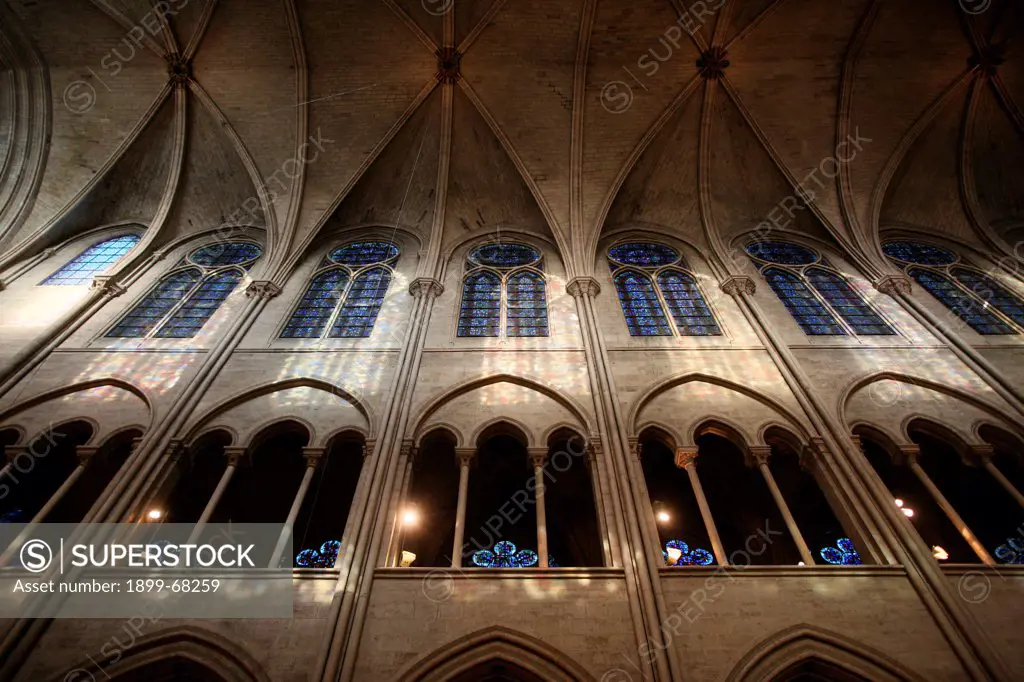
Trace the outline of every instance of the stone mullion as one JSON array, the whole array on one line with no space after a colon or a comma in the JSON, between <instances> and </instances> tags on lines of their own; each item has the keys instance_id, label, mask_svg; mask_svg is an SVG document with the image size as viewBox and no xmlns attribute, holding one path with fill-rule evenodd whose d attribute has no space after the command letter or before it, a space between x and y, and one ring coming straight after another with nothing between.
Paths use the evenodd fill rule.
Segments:
<instances>
[{"instance_id":1,"label":"stone mullion","mask_svg":"<svg viewBox=\"0 0 1024 682\"><path fill-rule=\"evenodd\" d=\"M842 472L842 482L864 497L866 510L906 570L908 578L972 680L982 681L1011 679L1001 658L975 620L968 614L928 549L913 530L897 515L902 516L891 502L891 496L845 429L817 396L810 381L790 349L780 338L750 296L756 291L753 281L749 277L733 276L722 282L722 289L733 296L748 323L761 340L794 396L831 451L835 447L835 460Z\"/></svg>"},{"instance_id":2,"label":"stone mullion","mask_svg":"<svg viewBox=\"0 0 1024 682\"><path fill-rule=\"evenodd\" d=\"M599 432L608 445L609 484L612 492L613 516L619 530L619 550L625 573L625 583L635 635L639 646L666 652L665 656L641 657L640 665L645 665L645 675L655 680L683 679L675 648L663 641L661 626L667 609L661 589L658 566L651 562L651 546L658 546L657 537L646 537L648 530L638 511L649 508L649 500L640 498L636 485L638 463L631 463L628 454L628 435L623 431L615 403L614 384L601 337L593 299L601 291L597 281L591 278L576 278L568 284L567 291L576 299L583 336Z\"/></svg>"}]
</instances>

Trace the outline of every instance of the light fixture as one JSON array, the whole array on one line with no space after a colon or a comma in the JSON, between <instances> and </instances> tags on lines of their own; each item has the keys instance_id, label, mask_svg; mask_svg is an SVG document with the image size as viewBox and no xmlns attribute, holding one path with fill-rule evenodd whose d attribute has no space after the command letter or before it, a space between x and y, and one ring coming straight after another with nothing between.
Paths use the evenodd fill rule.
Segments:
<instances>
[{"instance_id":1,"label":"light fixture","mask_svg":"<svg viewBox=\"0 0 1024 682\"><path fill-rule=\"evenodd\" d=\"M663 510L656 513L656 520L660 523L664 524L669 522L671 519L671 515L667 512Z\"/></svg>"},{"instance_id":2,"label":"light fixture","mask_svg":"<svg viewBox=\"0 0 1024 682\"><path fill-rule=\"evenodd\" d=\"M402 524L405 526L415 526L419 521L419 512L414 508L410 507L405 510L402 515Z\"/></svg>"},{"instance_id":3,"label":"light fixture","mask_svg":"<svg viewBox=\"0 0 1024 682\"><path fill-rule=\"evenodd\" d=\"M147 518L152 521L156 521L162 519L162 511L158 509L150 509L147 514Z\"/></svg>"},{"instance_id":4,"label":"light fixture","mask_svg":"<svg viewBox=\"0 0 1024 682\"><path fill-rule=\"evenodd\" d=\"M906 507L904 501L897 497L894 501L897 507L901 509L902 513L908 518L912 518L914 515L914 510L908 507Z\"/></svg>"},{"instance_id":5,"label":"light fixture","mask_svg":"<svg viewBox=\"0 0 1024 682\"><path fill-rule=\"evenodd\" d=\"M934 558L940 561L944 561L949 559L949 555L947 551L940 546L932 546L932 553Z\"/></svg>"},{"instance_id":6,"label":"light fixture","mask_svg":"<svg viewBox=\"0 0 1024 682\"><path fill-rule=\"evenodd\" d=\"M675 566L678 562L682 555L682 551L675 547L667 547L666 551L668 556L668 561L670 565Z\"/></svg>"},{"instance_id":7,"label":"light fixture","mask_svg":"<svg viewBox=\"0 0 1024 682\"><path fill-rule=\"evenodd\" d=\"M803 561L799 561L798 564L798 566L806 566L805 562Z\"/></svg>"},{"instance_id":8,"label":"light fixture","mask_svg":"<svg viewBox=\"0 0 1024 682\"><path fill-rule=\"evenodd\" d=\"M409 567L416 559L416 554L408 551L402 551L401 556L400 567Z\"/></svg>"}]
</instances>

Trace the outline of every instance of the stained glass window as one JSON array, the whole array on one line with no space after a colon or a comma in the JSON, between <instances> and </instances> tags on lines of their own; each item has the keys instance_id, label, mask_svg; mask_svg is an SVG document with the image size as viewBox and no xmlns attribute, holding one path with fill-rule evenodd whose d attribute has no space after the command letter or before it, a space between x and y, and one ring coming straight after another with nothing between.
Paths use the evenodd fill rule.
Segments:
<instances>
[{"instance_id":1,"label":"stained glass window","mask_svg":"<svg viewBox=\"0 0 1024 682\"><path fill-rule=\"evenodd\" d=\"M615 276L614 280L630 334L634 336L668 336L672 334L652 281L647 275L633 271L626 270Z\"/></svg>"},{"instance_id":2,"label":"stained glass window","mask_svg":"<svg viewBox=\"0 0 1024 682\"><path fill-rule=\"evenodd\" d=\"M858 335L894 335L895 333L883 319L871 309L845 279L833 272L815 267L806 270L806 277L818 292Z\"/></svg>"},{"instance_id":3,"label":"stained glass window","mask_svg":"<svg viewBox=\"0 0 1024 682\"><path fill-rule=\"evenodd\" d=\"M173 271L162 279L151 292L119 321L105 336L113 338L143 338L151 335L157 338L193 338L237 286L262 251L258 245L250 242L225 242L199 248L182 261L184 268Z\"/></svg>"},{"instance_id":4,"label":"stained glass window","mask_svg":"<svg viewBox=\"0 0 1024 682\"><path fill-rule=\"evenodd\" d=\"M671 315L681 335L704 336L720 335L721 331L705 301L693 277L683 272L675 270L666 270L659 274L658 281Z\"/></svg>"},{"instance_id":5,"label":"stained glass window","mask_svg":"<svg viewBox=\"0 0 1024 682\"><path fill-rule=\"evenodd\" d=\"M845 331L835 318L814 295L799 276L786 270L772 267L765 270L763 274L769 285L780 299L807 335L846 335Z\"/></svg>"},{"instance_id":6,"label":"stained glass window","mask_svg":"<svg viewBox=\"0 0 1024 682\"><path fill-rule=\"evenodd\" d=\"M542 255L538 250L528 245L511 243L485 244L470 253L467 265L470 271L465 280L457 333L459 337L498 337L502 335L501 317L504 310L504 334L508 337L547 337L549 332L546 299L546 283L540 272Z\"/></svg>"},{"instance_id":7,"label":"stained glass window","mask_svg":"<svg viewBox=\"0 0 1024 682\"><path fill-rule=\"evenodd\" d=\"M349 280L349 273L343 269L334 269L323 273L314 278L298 306L281 334L281 338L318 338L322 336L329 321L342 298Z\"/></svg>"},{"instance_id":8,"label":"stained glass window","mask_svg":"<svg viewBox=\"0 0 1024 682\"><path fill-rule=\"evenodd\" d=\"M379 267L364 272L355 279L329 335L333 338L369 338L391 281L390 271L385 268Z\"/></svg>"},{"instance_id":9,"label":"stained glass window","mask_svg":"<svg viewBox=\"0 0 1024 682\"><path fill-rule=\"evenodd\" d=\"M535 273L527 271L512 276L508 282L507 336L512 337L535 337L548 335L545 281Z\"/></svg>"},{"instance_id":10,"label":"stained glass window","mask_svg":"<svg viewBox=\"0 0 1024 682\"><path fill-rule=\"evenodd\" d=\"M952 252L933 245L904 241L892 241L882 245L883 252L890 257L908 263L923 265L939 266L951 264L957 261L957 256Z\"/></svg>"},{"instance_id":11,"label":"stained glass window","mask_svg":"<svg viewBox=\"0 0 1024 682\"><path fill-rule=\"evenodd\" d=\"M532 264L540 260L541 254L535 249L526 245L511 243L504 244L488 244L475 249L470 255L470 260L476 264L501 268L508 268Z\"/></svg>"},{"instance_id":12,"label":"stained glass window","mask_svg":"<svg viewBox=\"0 0 1024 682\"><path fill-rule=\"evenodd\" d=\"M976 270L960 267L952 268L952 275L965 287L984 302L994 307L1020 325L1024 326L1024 302L992 278Z\"/></svg>"},{"instance_id":13,"label":"stained glass window","mask_svg":"<svg viewBox=\"0 0 1024 682\"><path fill-rule=\"evenodd\" d=\"M910 276L977 332L983 335L993 335L1016 334L1015 330L985 308L985 303L962 290L944 274L920 268L914 267L907 270Z\"/></svg>"},{"instance_id":14,"label":"stained glass window","mask_svg":"<svg viewBox=\"0 0 1024 682\"><path fill-rule=\"evenodd\" d=\"M480 272L465 278L458 328L458 337L495 337L499 335L501 296L501 278L492 272Z\"/></svg>"},{"instance_id":15,"label":"stained glass window","mask_svg":"<svg viewBox=\"0 0 1024 682\"><path fill-rule=\"evenodd\" d=\"M46 285L83 285L90 284L95 276L104 272L124 256L139 242L140 238L135 235L121 235L98 243L91 246L44 280L41 284Z\"/></svg>"},{"instance_id":16,"label":"stained glass window","mask_svg":"<svg viewBox=\"0 0 1024 682\"><path fill-rule=\"evenodd\" d=\"M330 255L330 260L338 264L356 267L388 262L396 258L399 254L399 249L395 244L386 242L362 242L348 245L334 250Z\"/></svg>"},{"instance_id":17,"label":"stained glass window","mask_svg":"<svg viewBox=\"0 0 1024 682\"><path fill-rule=\"evenodd\" d=\"M614 246L608 252L611 259L625 265L634 265L646 267L658 267L673 264L680 260L679 253L667 246L654 243L627 243Z\"/></svg>"},{"instance_id":18,"label":"stained glass window","mask_svg":"<svg viewBox=\"0 0 1024 682\"><path fill-rule=\"evenodd\" d=\"M154 335L158 338L193 338L235 288L244 275L240 271L232 269L218 273L204 279L183 304Z\"/></svg>"},{"instance_id":19,"label":"stained glass window","mask_svg":"<svg viewBox=\"0 0 1024 682\"><path fill-rule=\"evenodd\" d=\"M142 338L147 336L153 329L187 294L201 278L201 271L195 267L175 272L167 276L105 336L115 338Z\"/></svg>"},{"instance_id":20,"label":"stained glass window","mask_svg":"<svg viewBox=\"0 0 1024 682\"><path fill-rule=\"evenodd\" d=\"M228 242L215 244L202 248L190 255L189 260L198 265L209 267L219 267L231 265L237 265L254 261L261 255L261 249L258 245L247 242Z\"/></svg>"},{"instance_id":21,"label":"stained glass window","mask_svg":"<svg viewBox=\"0 0 1024 682\"><path fill-rule=\"evenodd\" d=\"M755 242L747 245L746 249L749 255L770 263L786 265L808 265L818 261L818 256L810 249L793 243L769 241L765 242Z\"/></svg>"},{"instance_id":22,"label":"stained glass window","mask_svg":"<svg viewBox=\"0 0 1024 682\"><path fill-rule=\"evenodd\" d=\"M608 255L613 277L631 336L671 336L677 333L682 336L721 336L721 331L693 276L680 269L686 265L678 251L662 244L637 242L619 244L609 249ZM665 314L666 306L672 320L671 324Z\"/></svg>"},{"instance_id":23,"label":"stained glass window","mask_svg":"<svg viewBox=\"0 0 1024 682\"><path fill-rule=\"evenodd\" d=\"M396 245L389 242L358 242L334 249L321 263L322 270L314 278L280 334L281 338L322 338L327 330L329 338L367 338L371 336L377 318L392 279L392 272L386 265L394 263L400 252Z\"/></svg>"}]
</instances>

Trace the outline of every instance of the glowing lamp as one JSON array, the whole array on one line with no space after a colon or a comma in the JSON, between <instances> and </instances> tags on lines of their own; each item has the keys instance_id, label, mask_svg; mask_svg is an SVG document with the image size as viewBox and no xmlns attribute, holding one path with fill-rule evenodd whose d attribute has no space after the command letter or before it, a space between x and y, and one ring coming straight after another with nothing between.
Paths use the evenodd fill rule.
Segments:
<instances>
[{"instance_id":1,"label":"glowing lamp","mask_svg":"<svg viewBox=\"0 0 1024 682\"><path fill-rule=\"evenodd\" d=\"M401 555L400 566L403 567L409 567L416 559L416 554L408 551L402 551Z\"/></svg>"},{"instance_id":2,"label":"glowing lamp","mask_svg":"<svg viewBox=\"0 0 1024 682\"><path fill-rule=\"evenodd\" d=\"M157 509L153 509L148 511L147 518L152 521L156 521L162 518L162 511Z\"/></svg>"},{"instance_id":3,"label":"glowing lamp","mask_svg":"<svg viewBox=\"0 0 1024 682\"><path fill-rule=\"evenodd\" d=\"M665 511L659 511L656 515L656 520L661 524L667 523L671 520L671 516Z\"/></svg>"},{"instance_id":4,"label":"glowing lamp","mask_svg":"<svg viewBox=\"0 0 1024 682\"><path fill-rule=\"evenodd\" d=\"M932 553L934 558L940 561L944 561L949 559L949 555L947 551L940 546L932 546Z\"/></svg>"},{"instance_id":5,"label":"glowing lamp","mask_svg":"<svg viewBox=\"0 0 1024 682\"><path fill-rule=\"evenodd\" d=\"M668 559L669 564L675 566L678 562L682 556L682 552L680 549L673 547L668 547L666 551L667 551Z\"/></svg>"},{"instance_id":6,"label":"glowing lamp","mask_svg":"<svg viewBox=\"0 0 1024 682\"><path fill-rule=\"evenodd\" d=\"M413 508L407 508L402 515L402 522L404 526L415 526L419 521L419 513Z\"/></svg>"}]
</instances>

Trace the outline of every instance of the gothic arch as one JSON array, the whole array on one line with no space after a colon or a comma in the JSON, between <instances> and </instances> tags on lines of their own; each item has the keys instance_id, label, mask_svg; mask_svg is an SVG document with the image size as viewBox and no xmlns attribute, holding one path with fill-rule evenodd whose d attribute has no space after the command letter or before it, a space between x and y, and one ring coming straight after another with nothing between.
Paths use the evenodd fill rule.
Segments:
<instances>
[{"instance_id":1,"label":"gothic arch","mask_svg":"<svg viewBox=\"0 0 1024 682\"><path fill-rule=\"evenodd\" d=\"M726 678L726 682L771 682L801 663L816 661L824 663L832 668L858 677L866 682L923 682L923 678L912 672L884 654L841 635L807 624L801 624L783 630L760 642L743 657Z\"/></svg>"},{"instance_id":2,"label":"gothic arch","mask_svg":"<svg viewBox=\"0 0 1024 682\"><path fill-rule=\"evenodd\" d=\"M131 639L132 645L116 649L110 654L98 660L90 658L83 659L69 670L49 678L54 682L75 678L83 671L89 676L89 671L111 665L115 681L130 674L167 660L184 660L196 663L228 682L270 682L270 678L255 659L246 651L224 636L204 629L192 626L179 626L160 631L152 635L135 640L131 631L126 628L125 637Z\"/></svg>"},{"instance_id":3,"label":"gothic arch","mask_svg":"<svg viewBox=\"0 0 1024 682\"><path fill-rule=\"evenodd\" d=\"M808 439L804 423L789 410L774 399L765 395L758 391L726 379L699 372L689 372L662 380L647 389L636 401L630 409L627 420L631 436L635 436L640 430L637 421L645 406L660 394L683 384L694 382L702 382L732 390L761 403L785 419L789 424L788 428L793 431L802 439ZM698 419L697 424L711 417L704 416Z\"/></svg>"},{"instance_id":4,"label":"gothic arch","mask_svg":"<svg viewBox=\"0 0 1024 682\"><path fill-rule=\"evenodd\" d=\"M354 407L366 421L366 435L368 439L373 438L375 421L372 409L366 402L339 386L317 378L302 377L272 382L241 391L210 408L199 418L192 421L183 438L186 442L192 442L204 431L215 424L217 418L232 409L257 398L293 388L307 387L317 389L336 396ZM316 432L309 424L311 436ZM261 424L259 428L261 429L267 424ZM293 416L297 421L301 417ZM311 445L315 442L311 439Z\"/></svg>"},{"instance_id":5,"label":"gothic arch","mask_svg":"<svg viewBox=\"0 0 1024 682\"><path fill-rule=\"evenodd\" d=\"M425 404L409 422L412 426L410 430L416 440L420 440L422 436L421 431L432 414L449 402L460 396L482 387L504 382L534 390L558 403L579 420L580 426L590 432L594 430L585 410L576 400L559 390L534 379L506 373L488 375L481 375L458 384Z\"/></svg>"},{"instance_id":6,"label":"gothic arch","mask_svg":"<svg viewBox=\"0 0 1024 682\"><path fill-rule=\"evenodd\" d=\"M519 420L508 417L496 417L478 425L469 440L470 446L480 447L486 439L493 435L508 435L516 439L525 447L535 447L541 445L532 430Z\"/></svg>"},{"instance_id":7,"label":"gothic arch","mask_svg":"<svg viewBox=\"0 0 1024 682\"><path fill-rule=\"evenodd\" d=\"M543 680L554 682L593 682L594 678L570 658L542 641L521 633L499 626L495 626L461 637L412 664L395 677L396 682L442 682L453 679L460 674L491 661L505 661Z\"/></svg>"},{"instance_id":8,"label":"gothic arch","mask_svg":"<svg viewBox=\"0 0 1024 682\"><path fill-rule=\"evenodd\" d=\"M749 446L755 442L745 429L731 421L719 416L712 415L704 417L689 430L690 442L696 442L697 438L704 435L714 435L724 438L732 443L742 453L746 456Z\"/></svg>"},{"instance_id":9,"label":"gothic arch","mask_svg":"<svg viewBox=\"0 0 1024 682\"><path fill-rule=\"evenodd\" d=\"M152 419L153 401L146 391L126 381L115 378L98 378L42 392L7 409L0 413L0 424L3 424L17 414L52 400L76 393L106 386L122 389L134 395L143 401Z\"/></svg>"}]
</instances>

